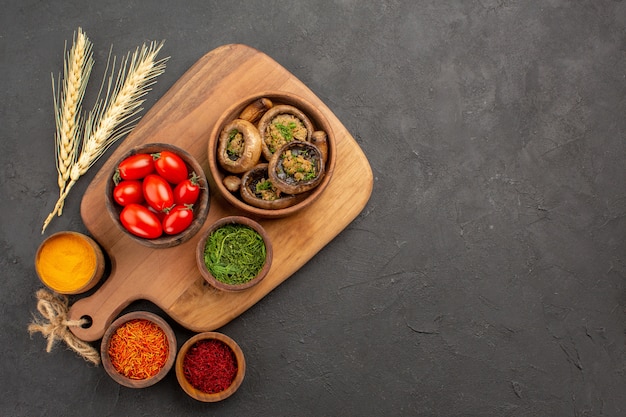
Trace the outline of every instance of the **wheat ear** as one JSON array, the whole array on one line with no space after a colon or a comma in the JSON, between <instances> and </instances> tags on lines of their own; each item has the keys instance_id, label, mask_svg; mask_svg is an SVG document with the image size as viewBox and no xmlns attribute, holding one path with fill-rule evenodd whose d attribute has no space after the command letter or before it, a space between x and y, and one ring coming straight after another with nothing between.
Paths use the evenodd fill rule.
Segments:
<instances>
[{"instance_id":1,"label":"wheat ear","mask_svg":"<svg viewBox=\"0 0 626 417\"><path fill-rule=\"evenodd\" d=\"M164 43L153 43L148 46L144 45L136 50L132 55L128 54L121 65L114 83L114 63L108 82L105 98L99 102L90 113L85 123L85 127L80 154L70 168L70 180L65 186L53 210L45 221L42 230L42 234L56 213L60 215L60 210L67 195L76 182L102 155L112 144L131 130L139 118L131 119L142 110L143 97L149 92L157 77L164 72L167 58L156 61L156 57Z\"/></svg>"},{"instance_id":2,"label":"wheat ear","mask_svg":"<svg viewBox=\"0 0 626 417\"><path fill-rule=\"evenodd\" d=\"M56 126L55 141L56 166L58 173L58 181L59 191L61 195L70 177L70 169L77 157L83 122L81 115L81 106L87 84L94 62L92 54L92 44L80 27L74 35L72 48L65 53L63 79L62 87L58 85L61 81L61 76L57 82L57 89L55 91L54 75L52 79L55 121ZM59 213L63 210L61 205Z\"/></svg>"}]
</instances>

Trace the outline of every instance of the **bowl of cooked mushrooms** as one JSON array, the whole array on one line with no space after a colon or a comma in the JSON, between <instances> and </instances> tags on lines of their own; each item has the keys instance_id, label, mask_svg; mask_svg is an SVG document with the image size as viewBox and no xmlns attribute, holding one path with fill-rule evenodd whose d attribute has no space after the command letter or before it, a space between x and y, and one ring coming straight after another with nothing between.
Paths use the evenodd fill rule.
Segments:
<instances>
[{"instance_id":1,"label":"bowl of cooked mushrooms","mask_svg":"<svg viewBox=\"0 0 626 417\"><path fill-rule=\"evenodd\" d=\"M226 201L249 215L262 218L279 218L291 215L311 205L322 193L330 182L336 162L336 141L329 121L320 109L299 96L284 92L264 92L246 98L233 104L218 120L211 133L208 144L208 161L213 184Z\"/></svg>"}]
</instances>

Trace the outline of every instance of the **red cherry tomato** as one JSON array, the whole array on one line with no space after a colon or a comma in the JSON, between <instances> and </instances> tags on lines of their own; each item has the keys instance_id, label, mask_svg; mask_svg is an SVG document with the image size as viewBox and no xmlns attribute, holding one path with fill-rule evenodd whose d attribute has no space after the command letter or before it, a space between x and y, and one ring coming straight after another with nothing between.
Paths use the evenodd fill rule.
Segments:
<instances>
[{"instance_id":1,"label":"red cherry tomato","mask_svg":"<svg viewBox=\"0 0 626 417\"><path fill-rule=\"evenodd\" d=\"M180 205L189 204L195 204L198 199L200 191L199 182L199 178L194 172L191 177L178 184L173 190L175 203Z\"/></svg>"},{"instance_id":2,"label":"red cherry tomato","mask_svg":"<svg viewBox=\"0 0 626 417\"><path fill-rule=\"evenodd\" d=\"M162 226L155 214L151 212L148 208L139 204L131 203L123 208L120 214L120 220L125 229L137 236L148 239L152 239L160 237L163 233Z\"/></svg>"},{"instance_id":3,"label":"red cherry tomato","mask_svg":"<svg viewBox=\"0 0 626 417\"><path fill-rule=\"evenodd\" d=\"M141 153L139 154L132 155L125 159L118 165L117 172L120 178L126 180L139 180L154 172L155 168L154 160L150 154L145 154Z\"/></svg>"},{"instance_id":4,"label":"red cherry tomato","mask_svg":"<svg viewBox=\"0 0 626 417\"><path fill-rule=\"evenodd\" d=\"M193 209L192 205L177 205L167 213L162 224L164 233L172 235L180 233L189 227L193 220Z\"/></svg>"},{"instance_id":5,"label":"red cherry tomato","mask_svg":"<svg viewBox=\"0 0 626 417\"><path fill-rule=\"evenodd\" d=\"M113 197L116 202L122 206L125 206L131 203L142 203L144 199L142 187L142 182L137 180L123 180L117 185L115 187L113 191Z\"/></svg>"},{"instance_id":6,"label":"red cherry tomato","mask_svg":"<svg viewBox=\"0 0 626 417\"><path fill-rule=\"evenodd\" d=\"M149 206L158 211L163 211L170 208L174 205L173 191L169 183L161 176L154 174L149 174L143 181L143 191L144 197Z\"/></svg>"},{"instance_id":7,"label":"red cherry tomato","mask_svg":"<svg viewBox=\"0 0 626 417\"><path fill-rule=\"evenodd\" d=\"M155 168L157 173L167 180L169 182L173 184L178 184L188 178L188 170L186 165L182 158L173 152L167 151L160 151L162 152L153 154Z\"/></svg>"}]
</instances>

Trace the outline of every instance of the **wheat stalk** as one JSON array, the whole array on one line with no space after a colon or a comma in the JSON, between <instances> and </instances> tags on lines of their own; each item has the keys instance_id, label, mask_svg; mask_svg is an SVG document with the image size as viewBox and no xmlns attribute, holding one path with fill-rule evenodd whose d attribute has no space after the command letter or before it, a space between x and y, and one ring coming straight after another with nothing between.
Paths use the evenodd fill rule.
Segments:
<instances>
[{"instance_id":1,"label":"wheat stalk","mask_svg":"<svg viewBox=\"0 0 626 417\"><path fill-rule=\"evenodd\" d=\"M71 50L65 54L63 82L62 87L58 86L61 76L57 82L57 87L55 91L54 75L52 79L52 83L54 102L54 111L56 128L55 141L56 166L58 174L58 184L61 195L70 176L70 167L76 159L82 128L81 105L94 61L92 54L92 44L79 26L77 33L75 32ZM63 210L61 205L59 213Z\"/></svg>"},{"instance_id":2,"label":"wheat stalk","mask_svg":"<svg viewBox=\"0 0 626 417\"><path fill-rule=\"evenodd\" d=\"M157 77L164 72L167 58L156 61L156 57L164 43L153 43L148 46L144 45L133 53L126 56L121 65L115 81L113 76L115 63L113 63L104 99L98 101L85 123L81 146L80 153L70 166L69 173L69 181L65 185L53 210L45 221L42 230L42 234L56 213L60 215L64 200L74 185L113 143L126 134L133 128L138 118L133 119L142 109L143 97L149 92Z\"/></svg>"}]
</instances>

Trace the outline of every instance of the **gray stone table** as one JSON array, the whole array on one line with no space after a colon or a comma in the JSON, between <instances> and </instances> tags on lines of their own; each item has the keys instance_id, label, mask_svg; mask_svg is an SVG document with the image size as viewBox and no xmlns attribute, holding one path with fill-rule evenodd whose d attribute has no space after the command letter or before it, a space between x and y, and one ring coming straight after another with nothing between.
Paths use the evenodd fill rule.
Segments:
<instances>
[{"instance_id":1,"label":"gray stone table","mask_svg":"<svg viewBox=\"0 0 626 417\"><path fill-rule=\"evenodd\" d=\"M158 1L3 1L0 14L0 165L1 261L0 300L0 416L175 416L197 415L284 416L626 416L625 294L626 254L626 1L514 0ZM94 43L95 66L84 103L93 104L110 49L118 57L146 42L166 40L161 55L171 57L143 105L147 111L197 59L214 48L229 43L243 43L268 54L311 88L342 121L368 157L374 174L374 191L363 213L298 272L245 313L219 330L239 341L249 365L241 390L223 402L208 405L191 399L179 388L173 371L154 387L136 390L119 386L100 368L89 364L58 342L49 354L41 334L28 335L27 326L37 313L35 294L41 287L34 270L34 253L44 237L60 230L86 231L79 214L81 196L103 160L82 177L69 195L62 216L55 219L42 237L40 227L57 200L51 75L62 72L64 45L80 25ZM181 345L192 333L171 321ZM143 300L128 308L160 311Z\"/></svg>"}]
</instances>

